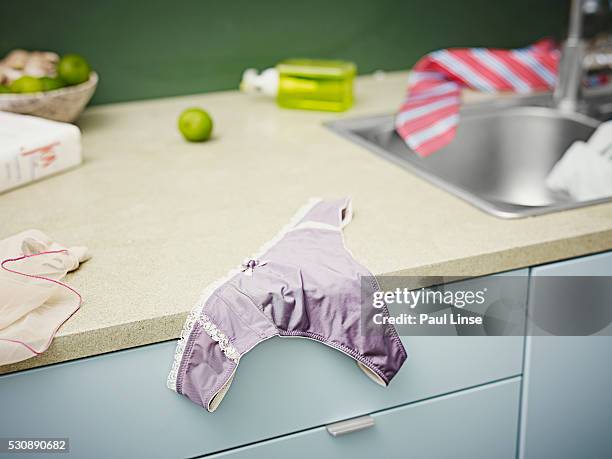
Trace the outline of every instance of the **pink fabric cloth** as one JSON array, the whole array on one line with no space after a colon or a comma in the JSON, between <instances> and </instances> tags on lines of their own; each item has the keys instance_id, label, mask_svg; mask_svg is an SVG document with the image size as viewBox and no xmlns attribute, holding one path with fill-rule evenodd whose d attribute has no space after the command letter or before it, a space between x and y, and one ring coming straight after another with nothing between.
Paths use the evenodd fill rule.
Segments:
<instances>
[{"instance_id":1,"label":"pink fabric cloth","mask_svg":"<svg viewBox=\"0 0 612 459\"><path fill-rule=\"evenodd\" d=\"M52 240L42 232L35 230L29 230L0 241L0 365L18 362L40 354L48 348L59 327L77 311L81 304L81 296L77 291L60 281L68 272L77 269L80 263L89 258L86 247L66 248Z\"/></svg>"},{"instance_id":2,"label":"pink fabric cloth","mask_svg":"<svg viewBox=\"0 0 612 459\"><path fill-rule=\"evenodd\" d=\"M410 76L407 98L400 108L395 120L396 130L410 148L424 158L450 143L454 137L459 120L460 94L463 87L485 92L508 91L522 93L552 89L555 84L560 53L552 40L545 39L527 48L512 50L469 48L441 50L430 53L417 62Z\"/></svg>"}]
</instances>

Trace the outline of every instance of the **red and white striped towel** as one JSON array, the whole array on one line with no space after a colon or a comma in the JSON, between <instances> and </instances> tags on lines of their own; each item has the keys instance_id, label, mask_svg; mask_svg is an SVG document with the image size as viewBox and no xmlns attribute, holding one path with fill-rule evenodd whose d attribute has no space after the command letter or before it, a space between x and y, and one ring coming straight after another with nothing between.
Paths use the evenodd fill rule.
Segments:
<instances>
[{"instance_id":1,"label":"red and white striped towel","mask_svg":"<svg viewBox=\"0 0 612 459\"><path fill-rule=\"evenodd\" d=\"M424 158L448 144L454 137L459 120L460 96L461 88L469 88L485 92L511 91L519 93L527 93L539 90L550 90L555 84L560 53L552 40L545 39L527 48L508 50L477 48L469 48L442 50L433 52L420 59L414 67L409 78L408 96L396 116L395 123L396 130L410 148Z\"/></svg>"}]
</instances>

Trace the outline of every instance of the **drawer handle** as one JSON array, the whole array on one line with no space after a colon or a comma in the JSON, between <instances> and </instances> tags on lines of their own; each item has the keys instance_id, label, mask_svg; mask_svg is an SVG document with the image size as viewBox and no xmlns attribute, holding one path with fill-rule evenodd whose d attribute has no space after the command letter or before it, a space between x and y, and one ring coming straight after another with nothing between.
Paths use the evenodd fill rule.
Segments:
<instances>
[{"instance_id":1,"label":"drawer handle","mask_svg":"<svg viewBox=\"0 0 612 459\"><path fill-rule=\"evenodd\" d=\"M335 437L362 430L375 426L374 418L368 415L359 417L350 419L327 425L326 428L329 434Z\"/></svg>"}]
</instances>

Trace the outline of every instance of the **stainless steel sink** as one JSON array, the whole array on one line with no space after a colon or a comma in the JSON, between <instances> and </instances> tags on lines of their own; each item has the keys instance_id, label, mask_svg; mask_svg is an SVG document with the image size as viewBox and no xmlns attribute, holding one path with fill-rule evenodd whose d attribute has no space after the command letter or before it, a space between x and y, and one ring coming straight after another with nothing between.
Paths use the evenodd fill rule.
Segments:
<instances>
[{"instance_id":1,"label":"stainless steel sink","mask_svg":"<svg viewBox=\"0 0 612 459\"><path fill-rule=\"evenodd\" d=\"M565 114L552 108L552 98L547 96L500 99L493 102L465 106L460 113L460 122L456 136L450 144L427 158L421 158L405 145L394 129L392 114L327 123L331 129L391 161L411 171L489 213L502 218L514 218L536 215L609 201L612 197L593 201L576 201L566 194L552 192L545 187L545 177L574 140L586 140L602 120L610 117L606 106L601 98L594 118L576 113Z\"/></svg>"}]
</instances>

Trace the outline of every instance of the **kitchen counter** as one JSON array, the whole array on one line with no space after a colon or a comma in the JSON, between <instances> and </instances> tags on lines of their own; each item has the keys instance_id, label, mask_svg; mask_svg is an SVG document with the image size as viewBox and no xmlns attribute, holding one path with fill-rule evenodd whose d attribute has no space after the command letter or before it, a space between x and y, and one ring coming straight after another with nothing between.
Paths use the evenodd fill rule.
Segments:
<instances>
[{"instance_id":1,"label":"kitchen counter","mask_svg":"<svg viewBox=\"0 0 612 459\"><path fill-rule=\"evenodd\" d=\"M88 109L81 118L85 160L82 167L0 195L0 238L31 228L41 229L63 245L87 245L94 257L65 279L85 298L82 308L59 331L49 350L41 356L11 365L0 366L0 374L177 338L184 320L204 287L236 266L273 236L310 196L334 197L352 195L355 217L345 230L347 244L356 257L377 274L442 275L467 276L484 275L612 249L612 203L519 220L502 220L483 213L463 201L333 133L321 124L326 120L394 111L403 96L407 74L401 72L357 79L357 105L345 114L281 110L270 100L228 92L101 106ZM183 141L176 127L177 116L184 108L198 104L211 112L215 122L214 139L201 145ZM466 101L482 96L467 94Z\"/></svg>"}]
</instances>

